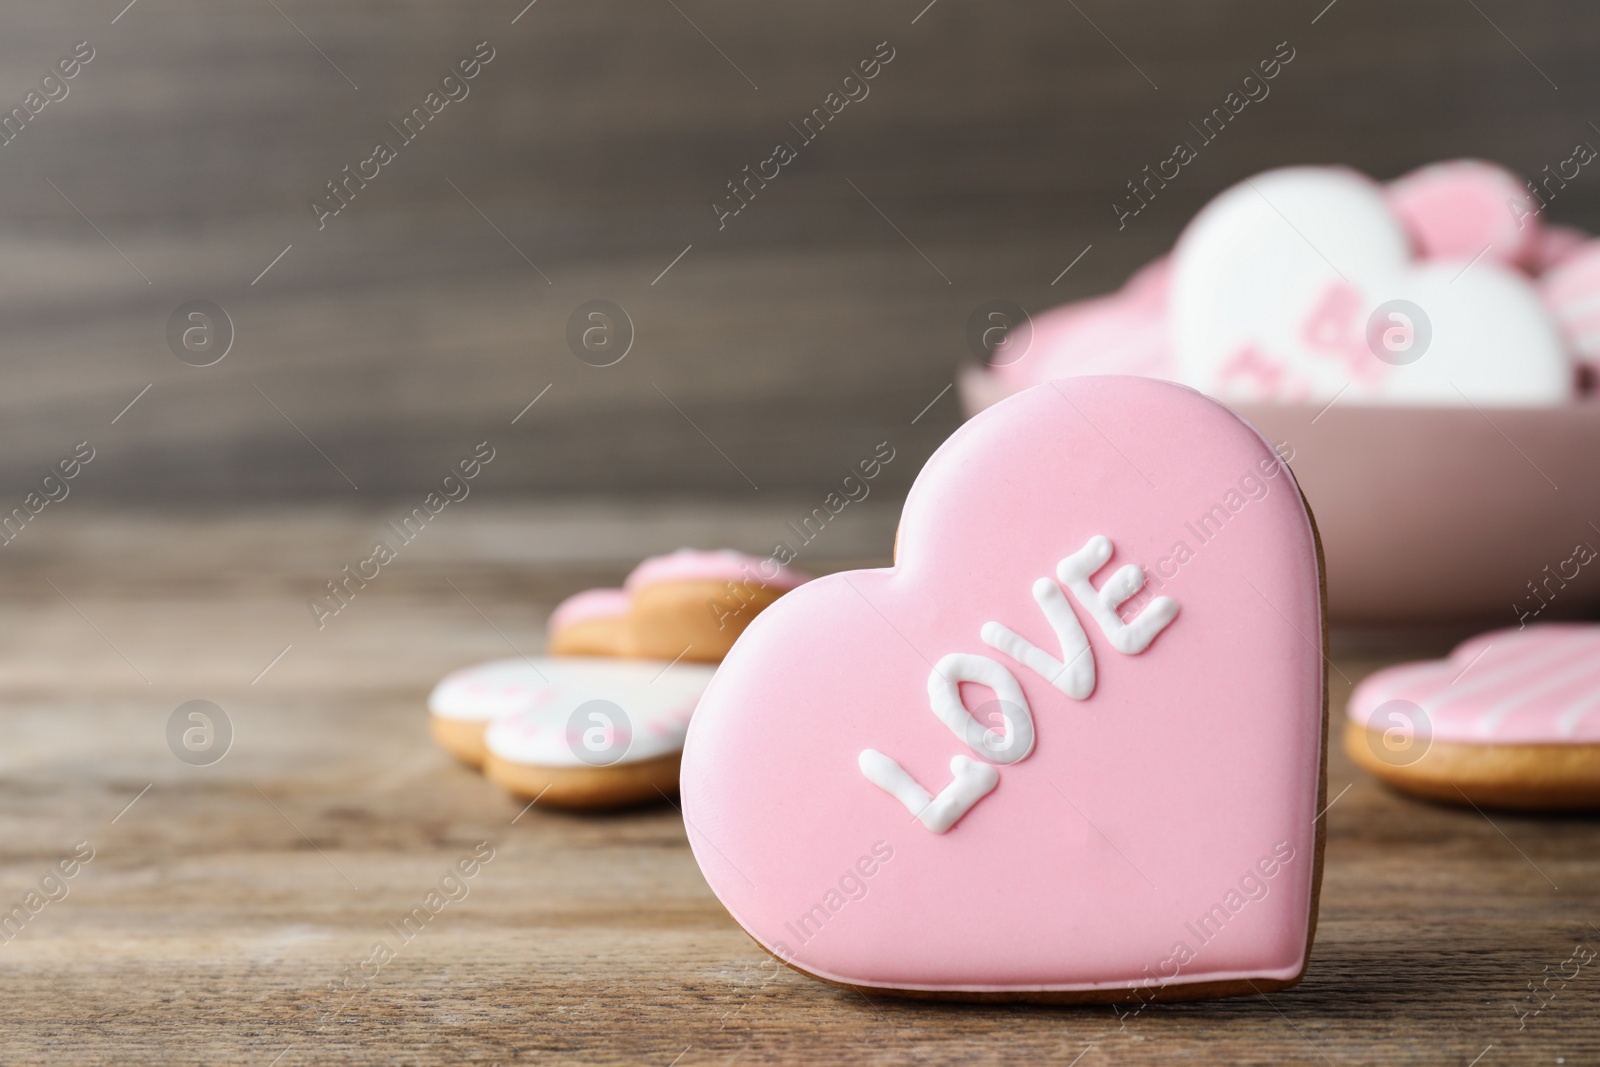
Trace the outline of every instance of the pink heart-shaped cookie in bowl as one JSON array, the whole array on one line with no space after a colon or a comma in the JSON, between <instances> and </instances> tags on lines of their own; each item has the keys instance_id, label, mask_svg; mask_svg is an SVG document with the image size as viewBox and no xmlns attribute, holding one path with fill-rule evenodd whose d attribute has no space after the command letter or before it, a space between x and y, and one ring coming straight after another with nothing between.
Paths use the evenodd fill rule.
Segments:
<instances>
[{"instance_id":1,"label":"pink heart-shaped cookie in bowl","mask_svg":"<svg viewBox=\"0 0 1600 1067\"><path fill-rule=\"evenodd\" d=\"M710 885L737 921L767 950L805 973L852 987L958 998L1125 1000L1271 991L1299 980L1309 952L1320 873L1320 812L1325 724L1322 599L1316 531L1292 477L1265 440L1226 408L1180 385L1132 377L1083 377L1047 383L1006 399L963 425L928 461L905 504L895 567L830 574L793 591L755 620L720 667L691 721L682 770L683 810L693 851Z\"/></svg>"}]
</instances>

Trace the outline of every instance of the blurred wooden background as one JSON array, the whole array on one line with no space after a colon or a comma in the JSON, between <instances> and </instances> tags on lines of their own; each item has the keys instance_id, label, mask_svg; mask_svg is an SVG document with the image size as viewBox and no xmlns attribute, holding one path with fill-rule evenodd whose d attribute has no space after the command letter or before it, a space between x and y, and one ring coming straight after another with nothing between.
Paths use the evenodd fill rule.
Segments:
<instances>
[{"instance_id":1,"label":"blurred wooden background","mask_svg":"<svg viewBox=\"0 0 1600 1067\"><path fill-rule=\"evenodd\" d=\"M75 489L105 502L154 500L410 494L433 483L478 440L494 441L501 457L477 488L489 494L804 491L830 484L881 439L912 458L885 473L898 490L960 418L949 381L967 355L963 326L979 301L1005 297L1032 309L1105 290L1164 249L1203 201L1243 176L1280 163L1342 161L1384 178L1441 156L1484 155L1531 177L1597 133L1597 15L1585 2L1311 0L977 5L965 0L770 5L688 0L586 5L569 0L312 4L302 0L62 0L0 6L0 107L11 108L81 39L96 57L0 154L0 322L6 345L0 404L0 493L18 498L79 440L91 441L98 459ZM495 60L321 232L307 205L482 40ZM1118 233L1111 203L1284 40L1296 59L1158 199ZM894 61L723 231L709 205L884 40ZM224 306L238 330L229 356L203 370L178 362L164 339L168 314L195 297ZM629 357L609 369L580 363L563 339L573 309L600 297L624 306L638 330ZM1551 207L1549 218L1600 228L1600 176L1584 172Z\"/></svg>"}]
</instances>

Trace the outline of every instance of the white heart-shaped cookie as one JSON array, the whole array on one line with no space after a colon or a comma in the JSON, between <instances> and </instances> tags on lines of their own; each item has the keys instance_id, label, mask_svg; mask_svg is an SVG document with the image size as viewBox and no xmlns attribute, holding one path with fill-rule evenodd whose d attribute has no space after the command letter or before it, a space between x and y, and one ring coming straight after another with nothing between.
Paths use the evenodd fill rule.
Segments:
<instances>
[{"instance_id":1,"label":"white heart-shaped cookie","mask_svg":"<svg viewBox=\"0 0 1600 1067\"><path fill-rule=\"evenodd\" d=\"M1184 231L1174 254L1171 305L1174 353L1182 380L1216 397L1239 401L1326 401L1340 395L1347 402L1521 406L1563 403L1575 392L1574 366L1529 281L1494 260L1413 260L1407 236L1376 184L1353 171L1305 166L1268 172L1227 190L1203 209Z\"/></svg>"}]
</instances>

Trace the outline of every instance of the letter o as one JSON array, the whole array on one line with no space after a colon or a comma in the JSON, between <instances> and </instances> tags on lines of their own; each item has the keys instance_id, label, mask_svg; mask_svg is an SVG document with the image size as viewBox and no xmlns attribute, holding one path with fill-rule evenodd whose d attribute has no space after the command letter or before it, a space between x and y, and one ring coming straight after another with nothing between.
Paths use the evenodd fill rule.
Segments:
<instances>
[{"instance_id":1,"label":"letter o","mask_svg":"<svg viewBox=\"0 0 1600 1067\"><path fill-rule=\"evenodd\" d=\"M934 714L980 758L1003 765L1014 764L1026 758L1034 748L1035 734L1031 711L1019 682L1006 667L986 656L956 653L944 656L929 675L928 684L930 707ZM984 685L996 693L1006 727L1004 736L980 723L969 712L962 699L959 686L962 681Z\"/></svg>"}]
</instances>

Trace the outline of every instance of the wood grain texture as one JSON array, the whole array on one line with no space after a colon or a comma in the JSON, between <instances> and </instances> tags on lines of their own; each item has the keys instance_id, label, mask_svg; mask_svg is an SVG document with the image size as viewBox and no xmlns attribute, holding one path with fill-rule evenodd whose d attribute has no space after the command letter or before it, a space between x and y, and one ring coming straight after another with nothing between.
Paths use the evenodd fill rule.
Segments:
<instances>
[{"instance_id":1,"label":"wood grain texture","mask_svg":"<svg viewBox=\"0 0 1600 1067\"><path fill-rule=\"evenodd\" d=\"M636 554L716 539L758 549L784 512L717 503L512 508L468 500L318 632L302 600L372 535L378 514L331 507L198 513L105 511L65 502L45 539L0 550L0 699L9 733L0 749L0 902L9 907L78 842L90 842L95 858L0 953L0 1063L561 1063L693 1065L733 1063L1329 1063L1580 1064L1600 1058L1600 974L1587 967L1519 1029L1530 983L1561 970L1579 940L1600 948L1600 823L1588 817L1538 818L1427 806L1389 793L1333 751L1319 938L1303 985L1265 998L1148 1007L1125 1019L1112 1009L939 1005L860 997L772 966L715 901L695 867L678 813L666 804L600 817L525 810L429 742L422 699L440 674L469 662L540 650L543 616L560 595L621 576ZM494 857L363 989L335 989L479 841ZM172 709L196 697L218 702L236 727L232 750L213 767L190 767L173 758L163 732ZM887 558L895 508L845 513L806 561L817 570ZM1441 640L1414 636L1379 647L1336 641L1332 694L1336 717L1352 682L1387 659L1440 652Z\"/></svg>"},{"instance_id":2,"label":"wood grain texture","mask_svg":"<svg viewBox=\"0 0 1600 1067\"><path fill-rule=\"evenodd\" d=\"M79 439L103 448L102 499L336 496L361 493L413 493L468 444L496 435L547 384L552 390L515 430L529 447L508 459L491 491L746 493L748 486L809 491L880 439L899 441L920 460L959 420L949 393L911 426L968 357L964 326L980 302L1005 297L1032 309L1108 290L1166 247L1201 203L1247 175L1288 162L1347 162L1384 178L1442 156L1486 155L1531 178L1589 138L1599 20L1583 0L1522 3L1218 0L1185 4L1021 1L995 8L950 0L748 6L723 0L621 5L495 0L336 3L66 0L43 4L0 3L0 106L12 107L76 40L89 40L97 57L0 155L0 316L5 344L0 491L14 496ZM450 105L321 231L307 205L481 40L497 50L465 99ZM1295 60L1138 216L1119 229L1112 204L1284 40ZM758 164L882 40L895 60L724 229L710 207L745 166ZM168 352L164 324L178 303L198 296L224 306L238 330L234 350L214 368L186 367ZM637 325L636 349L613 369L580 364L563 340L569 315L595 297L619 302ZM1551 203L1550 218L1600 228L1600 178L1585 172ZM150 392L113 427L110 420L148 384ZM889 472L903 489L913 466Z\"/></svg>"}]
</instances>

